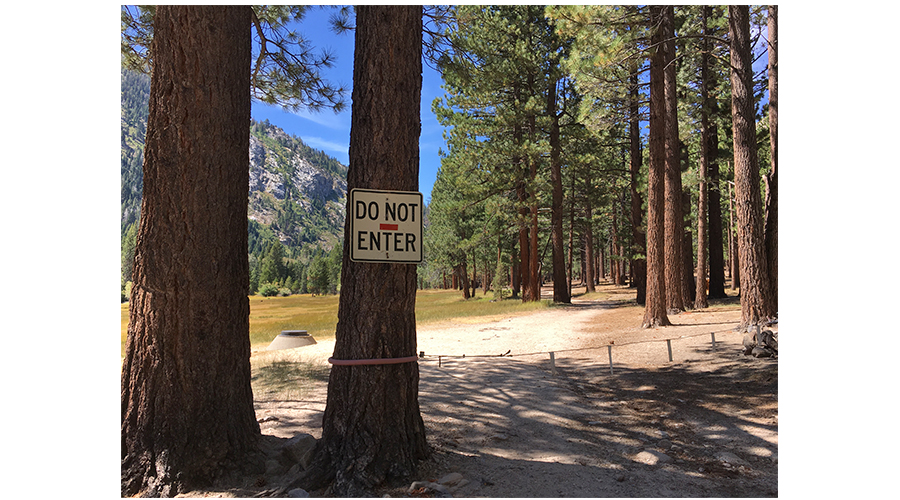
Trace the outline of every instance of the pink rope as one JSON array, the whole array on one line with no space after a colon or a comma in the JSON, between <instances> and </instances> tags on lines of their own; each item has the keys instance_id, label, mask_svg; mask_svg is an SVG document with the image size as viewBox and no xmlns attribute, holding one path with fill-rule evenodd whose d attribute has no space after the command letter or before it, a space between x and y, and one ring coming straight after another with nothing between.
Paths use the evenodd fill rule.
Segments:
<instances>
[{"instance_id":1,"label":"pink rope","mask_svg":"<svg viewBox=\"0 0 900 500\"><path fill-rule=\"evenodd\" d=\"M397 364L417 361L418 357L414 355L406 357L398 358L365 359L359 360L338 360L331 357L327 361L333 365L342 366L374 365Z\"/></svg>"}]
</instances>

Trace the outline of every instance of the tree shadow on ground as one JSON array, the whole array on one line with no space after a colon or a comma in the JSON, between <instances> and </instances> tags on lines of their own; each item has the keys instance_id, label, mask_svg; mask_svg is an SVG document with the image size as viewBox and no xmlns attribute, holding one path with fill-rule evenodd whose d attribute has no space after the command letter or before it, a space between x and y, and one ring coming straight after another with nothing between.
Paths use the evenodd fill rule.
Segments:
<instances>
[{"instance_id":1,"label":"tree shadow on ground","mask_svg":"<svg viewBox=\"0 0 900 500\"><path fill-rule=\"evenodd\" d=\"M777 496L777 361L739 357L734 349L696 347L695 354L709 359L703 363L680 363L656 367L615 366L611 376L606 357L568 357L556 360L556 375L551 372L548 360L536 357L447 360L442 363L420 362L420 404L434 454L431 466L439 473L440 469L461 471L470 482L462 496L536 497L551 496L604 497L707 496Z\"/></svg>"}]
</instances>

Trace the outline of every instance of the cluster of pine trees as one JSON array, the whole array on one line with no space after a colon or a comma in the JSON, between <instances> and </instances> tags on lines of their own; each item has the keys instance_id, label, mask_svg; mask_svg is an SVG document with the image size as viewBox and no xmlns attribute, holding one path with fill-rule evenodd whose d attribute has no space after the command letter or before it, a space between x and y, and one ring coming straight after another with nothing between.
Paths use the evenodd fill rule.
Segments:
<instances>
[{"instance_id":1,"label":"cluster of pine trees","mask_svg":"<svg viewBox=\"0 0 900 500\"><path fill-rule=\"evenodd\" d=\"M318 295L338 293L342 260L342 245L335 245L329 252L317 247L309 247L298 253L298 257L290 258L285 255L285 247L278 242L268 242L263 251L258 254L251 253L249 258L250 280L249 293L265 296L285 296L297 293Z\"/></svg>"},{"instance_id":2,"label":"cluster of pine trees","mask_svg":"<svg viewBox=\"0 0 900 500\"><path fill-rule=\"evenodd\" d=\"M777 195L776 180L777 110L776 7L668 6L453 6L443 26L444 46L435 61L444 78L445 96L432 104L445 130L446 146L428 210L425 275L430 285L459 287L467 298L478 283L485 288L509 285L513 297L538 301L542 282L552 281L555 301L570 302L572 281L584 282L589 292L602 276L636 288L638 302L648 306L644 326L668 325L667 313L707 306L708 298L725 298L726 271L745 302L744 323L756 323L777 315ZM767 54L770 67L754 74L753 58Z\"/></svg>"}]
</instances>

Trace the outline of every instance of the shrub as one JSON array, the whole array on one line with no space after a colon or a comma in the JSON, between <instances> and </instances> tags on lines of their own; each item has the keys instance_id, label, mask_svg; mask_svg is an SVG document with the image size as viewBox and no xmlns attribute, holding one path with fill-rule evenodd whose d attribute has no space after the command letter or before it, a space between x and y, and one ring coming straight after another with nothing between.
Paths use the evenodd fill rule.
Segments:
<instances>
[{"instance_id":1,"label":"shrub","mask_svg":"<svg viewBox=\"0 0 900 500\"><path fill-rule=\"evenodd\" d=\"M266 282L261 284L259 288L258 293L263 296L266 297L276 296L279 292L279 288L277 284L278 283Z\"/></svg>"}]
</instances>

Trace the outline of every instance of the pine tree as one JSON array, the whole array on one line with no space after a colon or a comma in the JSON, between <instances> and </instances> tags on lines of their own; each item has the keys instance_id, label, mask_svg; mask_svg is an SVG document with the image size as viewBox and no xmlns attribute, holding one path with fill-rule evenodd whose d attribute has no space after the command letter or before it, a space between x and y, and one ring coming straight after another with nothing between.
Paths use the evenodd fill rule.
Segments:
<instances>
[{"instance_id":1,"label":"pine tree","mask_svg":"<svg viewBox=\"0 0 900 500\"><path fill-rule=\"evenodd\" d=\"M763 228L764 223L761 202L759 166L757 160L756 130L752 80L752 56L750 46L749 6L729 6L731 57L732 110L734 133L735 207L738 228L737 243L740 267L742 318L741 326L761 324L776 314L770 286Z\"/></svg>"},{"instance_id":2,"label":"pine tree","mask_svg":"<svg viewBox=\"0 0 900 500\"><path fill-rule=\"evenodd\" d=\"M777 172L778 144L778 20L778 5L768 5L768 51L769 101L768 106L769 110L770 156L771 168L765 179L766 188L765 209L765 241L766 257L769 275L771 300L777 314L778 308L778 192Z\"/></svg>"},{"instance_id":3,"label":"pine tree","mask_svg":"<svg viewBox=\"0 0 900 500\"><path fill-rule=\"evenodd\" d=\"M444 125L453 128L447 139L454 157L460 159L467 157L479 185L483 186L486 197L515 192L519 245L513 267L518 270L513 279L514 294L521 286L523 301L540 300L539 211L544 179L544 156L557 157L544 129L553 130L560 104L556 95L550 96L549 90L562 77L553 55L563 50L540 6L459 6L452 8L457 23L448 36L453 51L438 61L446 84L447 96L434 107ZM561 240L561 176L551 172L552 182L558 188L556 201L551 207L552 225L556 234L556 255L558 300L567 301Z\"/></svg>"},{"instance_id":4,"label":"pine tree","mask_svg":"<svg viewBox=\"0 0 900 500\"><path fill-rule=\"evenodd\" d=\"M647 294L643 324L644 328L670 325L666 309L666 290L665 270L667 263L664 254L665 169L666 161L666 111L664 79L665 51L663 44L666 32L659 28L663 21L663 7L651 6L650 24L657 27L651 39L650 74L650 158L648 181L647 255Z\"/></svg>"},{"instance_id":5,"label":"pine tree","mask_svg":"<svg viewBox=\"0 0 900 500\"><path fill-rule=\"evenodd\" d=\"M260 264L260 272L259 279L261 283L270 282L279 282L283 281L287 274L287 269L284 262L284 249L280 242L275 241L269 247L265 255Z\"/></svg>"},{"instance_id":6,"label":"pine tree","mask_svg":"<svg viewBox=\"0 0 900 500\"><path fill-rule=\"evenodd\" d=\"M172 496L194 486L209 483L215 475L232 468L257 471L263 464L257 446L260 433L253 409L249 360L249 284L247 198L251 92L288 107L342 107L341 91L328 85L315 69L324 62L301 55L285 65L291 50L302 48L283 26L302 15L304 7L220 7L166 6L139 8L122 6L122 66L152 73L143 167L143 198L134 261L134 289L122 372L121 495ZM255 27L257 53L252 57L251 27ZM265 50L269 43L278 43L278 52ZM299 73L309 78L294 79Z\"/></svg>"},{"instance_id":7,"label":"pine tree","mask_svg":"<svg viewBox=\"0 0 900 500\"><path fill-rule=\"evenodd\" d=\"M250 385L247 235L247 158L250 112L250 7L175 7L159 6L154 19L153 72L145 154L143 206L135 253L134 287L122 374L121 414L121 495L173 496L193 486L210 483L217 472L237 465L262 464L261 456L255 453L260 431L256 422ZM203 89L204 99L197 99L197 89Z\"/></svg>"},{"instance_id":8,"label":"pine tree","mask_svg":"<svg viewBox=\"0 0 900 500\"><path fill-rule=\"evenodd\" d=\"M414 191L418 188L422 46L422 6L357 6L348 188ZM321 440L314 462L297 483L310 491L331 482L334 496L362 496L386 481L409 480L416 470L417 462L428 455L424 424L418 408L418 365L415 361L380 365L334 365L330 374ZM334 352L335 360L401 359L415 355L416 341L415 312L416 265L354 262L349 259L349 218L345 226L339 309ZM385 131L390 131L390 140L383 140Z\"/></svg>"}]
</instances>

